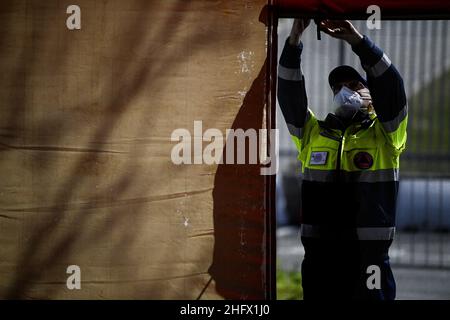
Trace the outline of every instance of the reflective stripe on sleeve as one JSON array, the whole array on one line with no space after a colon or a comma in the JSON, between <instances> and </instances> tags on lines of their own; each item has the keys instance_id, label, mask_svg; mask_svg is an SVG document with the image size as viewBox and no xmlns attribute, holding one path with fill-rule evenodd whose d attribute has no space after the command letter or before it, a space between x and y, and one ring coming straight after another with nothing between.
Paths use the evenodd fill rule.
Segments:
<instances>
[{"instance_id":1,"label":"reflective stripe on sleeve","mask_svg":"<svg viewBox=\"0 0 450 320\"><path fill-rule=\"evenodd\" d=\"M283 66L279 64L278 67L278 77L280 77L282 79L290 81L301 81L302 79L302 73L301 68L297 68L293 69L294 68L288 68Z\"/></svg>"},{"instance_id":2,"label":"reflective stripe on sleeve","mask_svg":"<svg viewBox=\"0 0 450 320\"><path fill-rule=\"evenodd\" d=\"M287 123L287 126L290 134L293 136L297 137L298 139L302 139L303 137L304 130L304 126L300 128L293 125L294 124ZM305 125L310 118L311 116L309 109L308 109L306 113L304 124Z\"/></svg>"},{"instance_id":3,"label":"reflective stripe on sleeve","mask_svg":"<svg viewBox=\"0 0 450 320\"><path fill-rule=\"evenodd\" d=\"M395 227L360 227L362 228L357 228L358 239L361 240L391 240L394 238L395 234Z\"/></svg>"},{"instance_id":4,"label":"reflective stripe on sleeve","mask_svg":"<svg viewBox=\"0 0 450 320\"><path fill-rule=\"evenodd\" d=\"M293 125L288 123L287 126L290 134L293 136L297 137L298 139L302 139L303 135L303 128L298 128Z\"/></svg>"},{"instance_id":5,"label":"reflective stripe on sleeve","mask_svg":"<svg viewBox=\"0 0 450 320\"><path fill-rule=\"evenodd\" d=\"M391 65L391 62L387 55L383 53L383 55L381 59L375 65L371 67L366 70L369 75L373 77L378 77L382 75Z\"/></svg>"},{"instance_id":6,"label":"reflective stripe on sleeve","mask_svg":"<svg viewBox=\"0 0 450 320\"><path fill-rule=\"evenodd\" d=\"M393 132L393 131L397 130L400 125L400 123L404 120L407 115L408 109L407 105L405 105L405 106L394 119L389 121L383 122L381 122L382 126L383 126L387 133Z\"/></svg>"}]
</instances>

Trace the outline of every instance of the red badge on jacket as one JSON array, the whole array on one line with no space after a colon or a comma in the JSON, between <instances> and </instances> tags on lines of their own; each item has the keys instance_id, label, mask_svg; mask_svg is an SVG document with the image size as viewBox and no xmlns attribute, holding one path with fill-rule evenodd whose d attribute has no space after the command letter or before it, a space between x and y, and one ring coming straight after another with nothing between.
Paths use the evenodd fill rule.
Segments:
<instances>
[{"instance_id":1,"label":"red badge on jacket","mask_svg":"<svg viewBox=\"0 0 450 320\"><path fill-rule=\"evenodd\" d=\"M354 161L355 166L360 169L369 169L373 164L373 157L367 152L358 152L354 157L353 161Z\"/></svg>"}]
</instances>

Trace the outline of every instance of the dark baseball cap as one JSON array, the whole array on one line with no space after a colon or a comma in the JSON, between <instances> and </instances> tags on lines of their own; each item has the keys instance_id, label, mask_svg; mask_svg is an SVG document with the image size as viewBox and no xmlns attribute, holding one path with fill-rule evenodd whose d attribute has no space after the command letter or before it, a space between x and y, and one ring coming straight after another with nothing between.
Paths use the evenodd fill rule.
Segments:
<instances>
[{"instance_id":1,"label":"dark baseball cap","mask_svg":"<svg viewBox=\"0 0 450 320\"><path fill-rule=\"evenodd\" d=\"M337 83L345 81L354 80L356 80L360 81L363 85L367 87L367 83L366 79L363 78L358 71L356 71L353 67L346 65L342 65L333 69L330 73L328 78L329 84L331 88Z\"/></svg>"}]
</instances>

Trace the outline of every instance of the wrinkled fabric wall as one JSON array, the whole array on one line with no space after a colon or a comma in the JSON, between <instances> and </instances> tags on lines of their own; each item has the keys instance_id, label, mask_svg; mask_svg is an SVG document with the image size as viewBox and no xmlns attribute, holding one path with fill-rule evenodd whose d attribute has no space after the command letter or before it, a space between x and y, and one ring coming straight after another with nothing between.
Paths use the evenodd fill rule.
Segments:
<instances>
[{"instance_id":1,"label":"wrinkled fabric wall","mask_svg":"<svg viewBox=\"0 0 450 320\"><path fill-rule=\"evenodd\" d=\"M193 134L194 120L203 120L203 129L262 128L265 100L266 27L259 19L265 1L188 1L182 0L32 1L2 1L0 14L0 298L182 299L265 298L264 177L259 174L260 165L174 165L170 157L172 148L176 143L169 140L174 129L186 128ZM66 7L75 3L81 7L81 30L68 31ZM68 290L66 285L68 265L78 265L81 269L81 290Z\"/></svg>"}]
</instances>

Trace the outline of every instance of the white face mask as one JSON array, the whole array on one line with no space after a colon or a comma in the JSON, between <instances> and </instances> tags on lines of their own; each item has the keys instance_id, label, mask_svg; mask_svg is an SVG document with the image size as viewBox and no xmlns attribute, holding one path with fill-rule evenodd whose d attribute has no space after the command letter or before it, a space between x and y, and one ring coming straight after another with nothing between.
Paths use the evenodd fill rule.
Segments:
<instances>
[{"instance_id":1,"label":"white face mask","mask_svg":"<svg viewBox=\"0 0 450 320\"><path fill-rule=\"evenodd\" d=\"M353 117L358 110L363 106L363 101L360 95L356 92L350 89L345 86L343 86L341 90L334 96L333 103L333 107L337 116L345 119L349 119Z\"/></svg>"}]
</instances>

